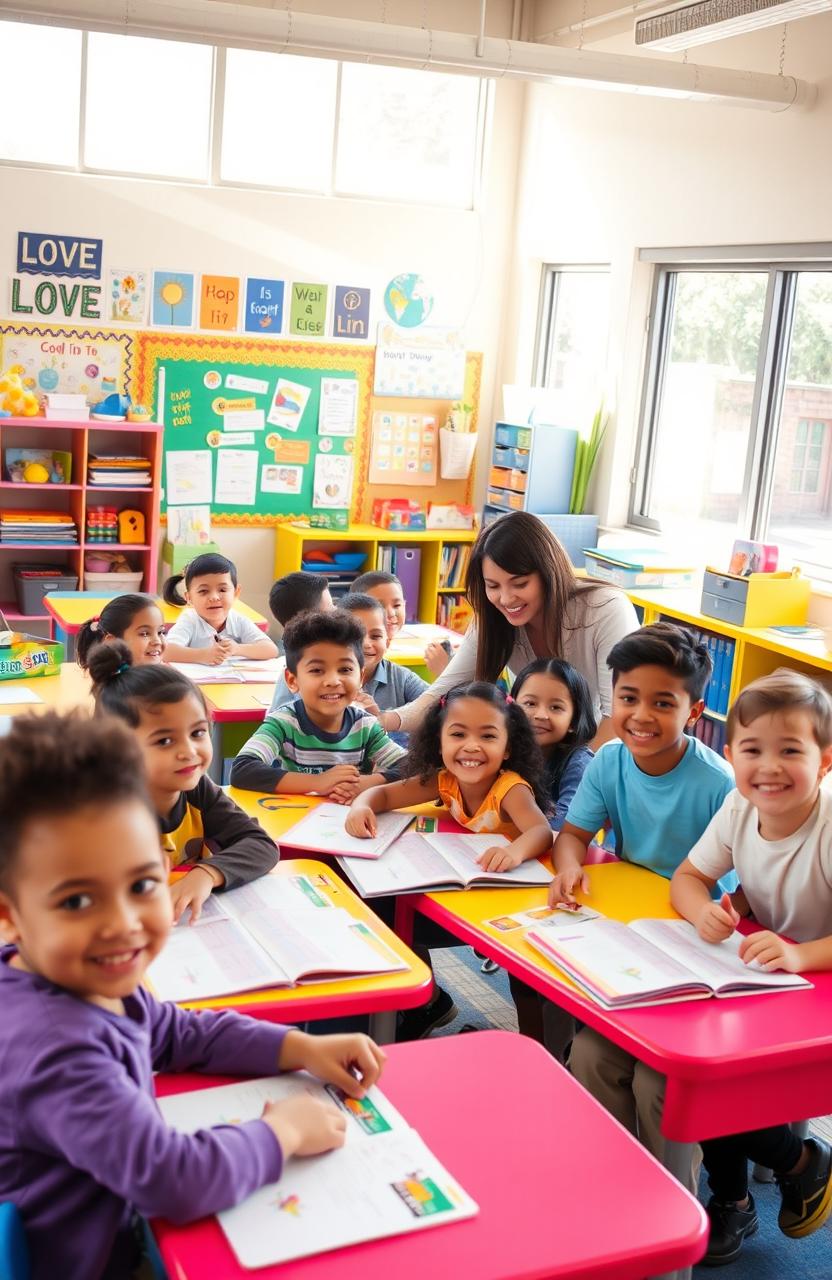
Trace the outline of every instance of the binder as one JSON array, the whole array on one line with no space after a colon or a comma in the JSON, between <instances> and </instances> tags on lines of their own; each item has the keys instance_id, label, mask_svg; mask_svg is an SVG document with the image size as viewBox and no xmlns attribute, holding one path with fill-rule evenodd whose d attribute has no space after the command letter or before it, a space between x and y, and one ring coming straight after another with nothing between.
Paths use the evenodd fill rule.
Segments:
<instances>
[{"instance_id":1,"label":"binder","mask_svg":"<svg viewBox=\"0 0 832 1280\"><path fill-rule=\"evenodd\" d=\"M394 552L394 566L393 571L400 581L406 606L406 622L417 622L419 615L419 595L421 564L421 548L412 547L396 546Z\"/></svg>"}]
</instances>

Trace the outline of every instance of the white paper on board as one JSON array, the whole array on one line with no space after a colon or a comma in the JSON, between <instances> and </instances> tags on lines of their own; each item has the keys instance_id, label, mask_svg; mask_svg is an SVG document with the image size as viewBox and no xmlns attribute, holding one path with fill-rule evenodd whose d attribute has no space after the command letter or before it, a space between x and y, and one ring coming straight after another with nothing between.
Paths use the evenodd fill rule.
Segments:
<instances>
[{"instance_id":1,"label":"white paper on board","mask_svg":"<svg viewBox=\"0 0 832 1280\"><path fill-rule=\"evenodd\" d=\"M318 434L323 435L354 436L356 431L357 400L358 384L357 379L322 378L321 383L321 394L318 425Z\"/></svg>"},{"instance_id":2,"label":"white paper on board","mask_svg":"<svg viewBox=\"0 0 832 1280\"><path fill-rule=\"evenodd\" d=\"M267 394L269 389L269 385L268 381L231 373L226 376L225 383L226 388L236 390L259 394Z\"/></svg>"},{"instance_id":3,"label":"white paper on board","mask_svg":"<svg viewBox=\"0 0 832 1280\"><path fill-rule=\"evenodd\" d=\"M263 409L248 409L246 410L233 410L223 414L223 431L254 431L263 430L265 425L265 414Z\"/></svg>"},{"instance_id":4,"label":"white paper on board","mask_svg":"<svg viewBox=\"0 0 832 1280\"><path fill-rule=\"evenodd\" d=\"M255 506L257 488L258 454L255 450L222 449L217 451L217 466L215 488L215 503L222 504L244 506Z\"/></svg>"},{"instance_id":5,"label":"white paper on board","mask_svg":"<svg viewBox=\"0 0 832 1280\"><path fill-rule=\"evenodd\" d=\"M299 465L273 464L264 464L261 469L261 491L265 493L280 493L294 495L300 495L302 486L304 473L304 467Z\"/></svg>"},{"instance_id":6,"label":"white paper on board","mask_svg":"<svg viewBox=\"0 0 832 1280\"><path fill-rule=\"evenodd\" d=\"M353 470L353 455L317 454L315 462L312 506L316 508L348 508L351 504L351 497Z\"/></svg>"},{"instance_id":7,"label":"white paper on board","mask_svg":"<svg viewBox=\"0 0 832 1280\"><path fill-rule=\"evenodd\" d=\"M255 434L252 432L223 432L220 436L218 443L218 447L238 446L251 445L255 444Z\"/></svg>"},{"instance_id":8,"label":"white paper on board","mask_svg":"<svg viewBox=\"0 0 832 1280\"><path fill-rule=\"evenodd\" d=\"M193 450L170 451L166 454L167 498L167 505L210 505L212 500L212 455L210 450Z\"/></svg>"}]
</instances>

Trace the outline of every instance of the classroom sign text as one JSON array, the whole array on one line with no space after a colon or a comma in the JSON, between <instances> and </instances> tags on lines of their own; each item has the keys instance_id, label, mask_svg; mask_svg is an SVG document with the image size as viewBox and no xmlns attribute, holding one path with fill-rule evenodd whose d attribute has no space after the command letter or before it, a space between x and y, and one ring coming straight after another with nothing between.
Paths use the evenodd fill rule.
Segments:
<instances>
[{"instance_id":1,"label":"classroom sign text","mask_svg":"<svg viewBox=\"0 0 832 1280\"><path fill-rule=\"evenodd\" d=\"M249 277L247 283L244 316L244 326L246 331L260 334L264 336L280 336L283 326L284 296L284 281L275 279L255 278Z\"/></svg>"},{"instance_id":2,"label":"classroom sign text","mask_svg":"<svg viewBox=\"0 0 832 1280\"><path fill-rule=\"evenodd\" d=\"M327 286L323 284L293 283L291 295L291 311L290 334L304 336L324 336L325 330L327 295Z\"/></svg>"},{"instance_id":3,"label":"classroom sign text","mask_svg":"<svg viewBox=\"0 0 832 1280\"><path fill-rule=\"evenodd\" d=\"M200 328L208 330L232 331L237 328L238 305L240 294L240 282L238 277L232 277L213 275L203 275L201 279L199 319Z\"/></svg>"},{"instance_id":4,"label":"classroom sign text","mask_svg":"<svg viewBox=\"0 0 832 1280\"><path fill-rule=\"evenodd\" d=\"M367 340L369 333L370 289L337 285L335 289L335 296L333 316L333 337L360 340Z\"/></svg>"},{"instance_id":5,"label":"classroom sign text","mask_svg":"<svg viewBox=\"0 0 832 1280\"><path fill-rule=\"evenodd\" d=\"M89 278L100 278L102 273L102 251L103 243L102 239L80 238L50 233L35 233L21 230L18 234L17 261L16 269L18 273Z\"/></svg>"},{"instance_id":6,"label":"classroom sign text","mask_svg":"<svg viewBox=\"0 0 832 1280\"><path fill-rule=\"evenodd\" d=\"M57 317L61 319L101 319L102 285L60 281L13 276L11 283L11 296L10 309L12 314L42 317Z\"/></svg>"}]
</instances>

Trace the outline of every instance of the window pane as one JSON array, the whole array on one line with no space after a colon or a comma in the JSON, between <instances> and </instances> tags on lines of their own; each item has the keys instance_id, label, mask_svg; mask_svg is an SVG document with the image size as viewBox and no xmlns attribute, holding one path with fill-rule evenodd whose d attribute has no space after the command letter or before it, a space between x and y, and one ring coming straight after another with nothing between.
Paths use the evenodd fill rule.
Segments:
<instances>
[{"instance_id":1,"label":"window pane","mask_svg":"<svg viewBox=\"0 0 832 1280\"><path fill-rule=\"evenodd\" d=\"M655 429L652 474L646 514L661 522L662 528L689 542L696 540L701 554L718 554L722 558L733 537L743 535L738 523L744 500L744 481L768 276L760 272L708 272L677 272L668 356Z\"/></svg>"},{"instance_id":2,"label":"window pane","mask_svg":"<svg viewBox=\"0 0 832 1280\"><path fill-rule=\"evenodd\" d=\"M331 182L336 90L338 64L334 61L252 51L227 49L221 161L222 180L315 191L328 191Z\"/></svg>"},{"instance_id":3,"label":"window pane","mask_svg":"<svg viewBox=\"0 0 832 1280\"><path fill-rule=\"evenodd\" d=\"M466 207L472 207L480 82L479 78L363 64L343 64L335 184L339 192Z\"/></svg>"},{"instance_id":4,"label":"window pane","mask_svg":"<svg viewBox=\"0 0 832 1280\"><path fill-rule=\"evenodd\" d=\"M609 314L609 274L604 271L556 271L552 294L553 312L543 383L552 393L546 400L547 411L555 415L554 421L581 429L591 422L605 392Z\"/></svg>"},{"instance_id":5,"label":"window pane","mask_svg":"<svg viewBox=\"0 0 832 1280\"><path fill-rule=\"evenodd\" d=\"M0 158L70 167L77 167L82 32L47 26L0 22L0 44L4 54L0 85Z\"/></svg>"},{"instance_id":6,"label":"window pane","mask_svg":"<svg viewBox=\"0 0 832 1280\"><path fill-rule=\"evenodd\" d=\"M84 161L87 166L113 171L205 180L208 172L213 66L213 49L209 46L137 37L90 33L88 37L87 80Z\"/></svg>"},{"instance_id":7,"label":"window pane","mask_svg":"<svg viewBox=\"0 0 832 1280\"><path fill-rule=\"evenodd\" d=\"M832 272L799 272L790 350L776 446L772 497L767 537L781 547L781 559L787 564L796 559L832 567L832 450L830 444L832 421ZM793 484L793 471L800 469L800 484ZM808 447L794 447L800 438L811 442Z\"/></svg>"}]
</instances>

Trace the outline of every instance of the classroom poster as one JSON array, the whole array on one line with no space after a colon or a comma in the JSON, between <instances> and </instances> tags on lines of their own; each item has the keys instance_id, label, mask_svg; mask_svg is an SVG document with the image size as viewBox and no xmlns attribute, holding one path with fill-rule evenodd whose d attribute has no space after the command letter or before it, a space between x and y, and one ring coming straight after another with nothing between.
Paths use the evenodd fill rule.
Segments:
<instances>
[{"instance_id":1,"label":"classroom poster","mask_svg":"<svg viewBox=\"0 0 832 1280\"><path fill-rule=\"evenodd\" d=\"M359 288L339 285L335 287L332 330L334 338L366 341L369 337L370 289Z\"/></svg>"},{"instance_id":2,"label":"classroom poster","mask_svg":"<svg viewBox=\"0 0 832 1280\"><path fill-rule=\"evenodd\" d=\"M323 378L321 382L321 396L319 409L318 430L319 435L354 436L356 431L358 383L355 379L345 379Z\"/></svg>"},{"instance_id":3,"label":"classroom poster","mask_svg":"<svg viewBox=\"0 0 832 1280\"><path fill-rule=\"evenodd\" d=\"M375 395L459 400L464 394L466 359L465 347L460 331L433 328L405 334L392 323L383 322L378 326L374 389Z\"/></svg>"},{"instance_id":4,"label":"classroom poster","mask_svg":"<svg viewBox=\"0 0 832 1280\"><path fill-rule=\"evenodd\" d=\"M351 455L330 454L317 454L315 461L312 505L316 508L349 508L351 504L352 494L353 459Z\"/></svg>"},{"instance_id":5,"label":"classroom poster","mask_svg":"<svg viewBox=\"0 0 832 1280\"><path fill-rule=\"evenodd\" d=\"M84 394L91 405L112 392L126 392L130 372L134 339L131 333L118 334L87 329L4 324L0 345L2 352L2 369L17 365L22 366L21 378L36 394L47 393Z\"/></svg>"},{"instance_id":6,"label":"classroom poster","mask_svg":"<svg viewBox=\"0 0 832 1280\"><path fill-rule=\"evenodd\" d=\"M326 284L292 283L290 334L306 337L322 337L325 333L326 312L328 288Z\"/></svg>"},{"instance_id":7,"label":"classroom poster","mask_svg":"<svg viewBox=\"0 0 832 1280\"><path fill-rule=\"evenodd\" d=\"M143 324L146 316L147 290L147 273L139 270L122 270L110 268L108 274L107 312L109 320L115 323Z\"/></svg>"},{"instance_id":8,"label":"classroom poster","mask_svg":"<svg viewBox=\"0 0 832 1280\"><path fill-rule=\"evenodd\" d=\"M284 281L275 279L257 278L249 277L247 281L244 308L244 327L247 332L255 333L261 336L279 336L283 328L284 298Z\"/></svg>"},{"instance_id":9,"label":"classroom poster","mask_svg":"<svg viewBox=\"0 0 832 1280\"><path fill-rule=\"evenodd\" d=\"M267 419L269 424L296 432L300 426L310 393L310 387L282 378L278 378Z\"/></svg>"},{"instance_id":10,"label":"classroom poster","mask_svg":"<svg viewBox=\"0 0 832 1280\"><path fill-rule=\"evenodd\" d=\"M157 327L193 327L194 294L194 274L186 272L153 271L152 313L152 326Z\"/></svg>"},{"instance_id":11,"label":"classroom poster","mask_svg":"<svg viewBox=\"0 0 832 1280\"><path fill-rule=\"evenodd\" d=\"M438 438L436 417L428 415L395 413L377 410L373 415L368 480L373 484L435 485L437 474Z\"/></svg>"},{"instance_id":12,"label":"classroom poster","mask_svg":"<svg viewBox=\"0 0 832 1280\"><path fill-rule=\"evenodd\" d=\"M267 464L262 467L261 474L261 488L262 492L300 495L304 476L304 468L300 466L291 466L271 464Z\"/></svg>"},{"instance_id":13,"label":"classroom poster","mask_svg":"<svg viewBox=\"0 0 832 1280\"><path fill-rule=\"evenodd\" d=\"M199 327L206 330L225 331L236 331L240 293L240 279L236 277L203 274L201 278L199 298Z\"/></svg>"},{"instance_id":14,"label":"classroom poster","mask_svg":"<svg viewBox=\"0 0 832 1280\"><path fill-rule=\"evenodd\" d=\"M255 450L221 449L217 454L215 489L215 503L253 507L256 499L259 457Z\"/></svg>"},{"instance_id":15,"label":"classroom poster","mask_svg":"<svg viewBox=\"0 0 832 1280\"><path fill-rule=\"evenodd\" d=\"M167 505L210 505L212 498L211 486L212 482L212 469L211 452L207 450L175 450L166 452L166 497Z\"/></svg>"}]
</instances>

